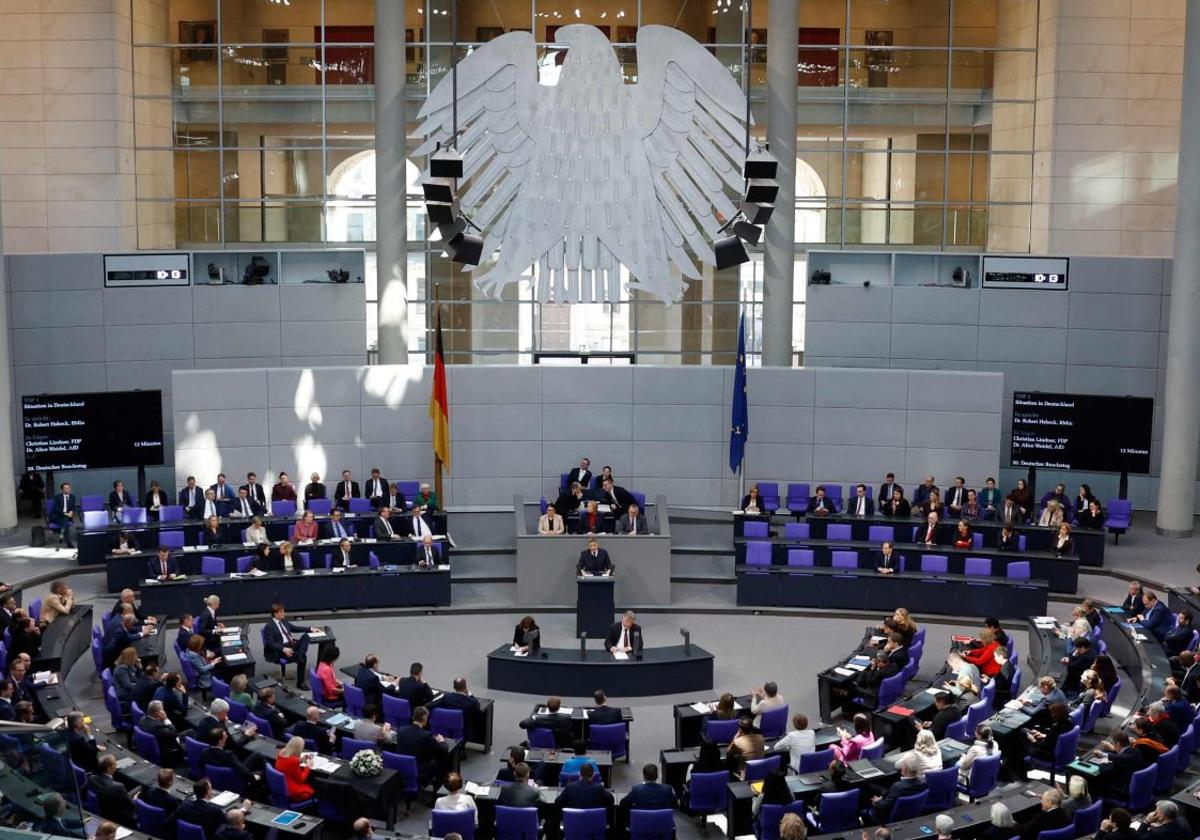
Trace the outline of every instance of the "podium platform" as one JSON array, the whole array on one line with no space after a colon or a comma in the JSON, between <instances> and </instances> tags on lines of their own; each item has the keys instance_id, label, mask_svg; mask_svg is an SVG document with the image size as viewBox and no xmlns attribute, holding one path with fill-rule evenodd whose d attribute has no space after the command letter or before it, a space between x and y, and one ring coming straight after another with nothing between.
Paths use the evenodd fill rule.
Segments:
<instances>
[{"instance_id":1,"label":"podium platform","mask_svg":"<svg viewBox=\"0 0 1200 840\"><path fill-rule=\"evenodd\" d=\"M598 687L612 698L707 692L713 689L713 654L694 644L687 648L676 646L644 649L640 658L617 660L597 646L583 654L577 649L541 649L539 653L519 658L511 653L507 644L488 654L488 689L545 696L551 694L575 697L589 697Z\"/></svg>"},{"instance_id":2,"label":"podium platform","mask_svg":"<svg viewBox=\"0 0 1200 840\"><path fill-rule=\"evenodd\" d=\"M614 621L615 608L614 603L615 577L578 576L577 581L576 626L576 638L586 631L588 639L602 639Z\"/></svg>"},{"instance_id":3,"label":"podium platform","mask_svg":"<svg viewBox=\"0 0 1200 840\"><path fill-rule=\"evenodd\" d=\"M528 508L522 495L514 498L514 522L517 551L517 600L523 606L574 606L577 598L575 570L580 553L586 549L589 537L584 535L539 536L536 532L537 505ZM607 550L615 570L614 602L622 609L646 605L667 605L671 603L671 540L666 498L661 495L655 498L649 514L655 533L649 535L625 536L610 534L596 534L602 548Z\"/></svg>"}]
</instances>

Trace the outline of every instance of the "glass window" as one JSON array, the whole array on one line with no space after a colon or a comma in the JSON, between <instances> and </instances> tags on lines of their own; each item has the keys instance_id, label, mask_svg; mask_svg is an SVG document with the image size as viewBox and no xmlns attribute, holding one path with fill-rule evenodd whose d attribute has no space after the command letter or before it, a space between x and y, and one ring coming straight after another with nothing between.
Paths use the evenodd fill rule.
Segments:
<instances>
[{"instance_id":1,"label":"glass window","mask_svg":"<svg viewBox=\"0 0 1200 840\"><path fill-rule=\"evenodd\" d=\"M948 45L950 0L850 0L850 44L878 46L920 46L943 47Z\"/></svg>"},{"instance_id":2,"label":"glass window","mask_svg":"<svg viewBox=\"0 0 1200 840\"><path fill-rule=\"evenodd\" d=\"M853 49L849 51L848 68L850 94L857 98L946 99L948 53L940 50L871 49Z\"/></svg>"},{"instance_id":3,"label":"glass window","mask_svg":"<svg viewBox=\"0 0 1200 840\"><path fill-rule=\"evenodd\" d=\"M221 43L259 44L264 43L311 43L319 40L320 27L322 18L322 0L290 0L286 4L272 0L221 0ZM372 5L356 2L327 3L324 5L368 6Z\"/></svg>"}]
</instances>

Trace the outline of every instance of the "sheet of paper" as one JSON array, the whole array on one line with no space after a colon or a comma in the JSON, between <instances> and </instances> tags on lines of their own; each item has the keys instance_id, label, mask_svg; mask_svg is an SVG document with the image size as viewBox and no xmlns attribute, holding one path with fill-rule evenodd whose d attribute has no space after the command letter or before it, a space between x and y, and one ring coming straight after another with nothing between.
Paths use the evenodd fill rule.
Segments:
<instances>
[{"instance_id":1,"label":"sheet of paper","mask_svg":"<svg viewBox=\"0 0 1200 840\"><path fill-rule=\"evenodd\" d=\"M229 791L223 791L211 797L211 801L218 806L223 808L233 803L239 799L239 795L235 792Z\"/></svg>"},{"instance_id":2,"label":"sheet of paper","mask_svg":"<svg viewBox=\"0 0 1200 840\"><path fill-rule=\"evenodd\" d=\"M243 653L234 653L236 654L231 654L224 657L224 664L238 664L247 660L248 658L247 654Z\"/></svg>"},{"instance_id":3,"label":"sheet of paper","mask_svg":"<svg viewBox=\"0 0 1200 840\"><path fill-rule=\"evenodd\" d=\"M691 708L699 714L706 714L711 711L710 706L706 703L700 701L691 704Z\"/></svg>"},{"instance_id":4,"label":"sheet of paper","mask_svg":"<svg viewBox=\"0 0 1200 840\"><path fill-rule=\"evenodd\" d=\"M847 668L839 667L834 667L834 672L844 676L853 676L856 672Z\"/></svg>"},{"instance_id":5,"label":"sheet of paper","mask_svg":"<svg viewBox=\"0 0 1200 840\"><path fill-rule=\"evenodd\" d=\"M614 649L612 653L614 659L620 661L624 660L628 660L628 654L622 651Z\"/></svg>"},{"instance_id":6,"label":"sheet of paper","mask_svg":"<svg viewBox=\"0 0 1200 840\"><path fill-rule=\"evenodd\" d=\"M477 796L484 796L488 795L490 791L490 787L485 785L480 785L470 781L467 781L464 786L465 791L468 795Z\"/></svg>"},{"instance_id":7,"label":"sheet of paper","mask_svg":"<svg viewBox=\"0 0 1200 840\"><path fill-rule=\"evenodd\" d=\"M557 714L572 715L574 711L574 707L560 707ZM543 715L550 714L549 710L544 706L539 708L538 714Z\"/></svg>"},{"instance_id":8,"label":"sheet of paper","mask_svg":"<svg viewBox=\"0 0 1200 840\"><path fill-rule=\"evenodd\" d=\"M526 657L529 655L529 651L520 651L513 649L513 655L519 657Z\"/></svg>"},{"instance_id":9,"label":"sheet of paper","mask_svg":"<svg viewBox=\"0 0 1200 840\"><path fill-rule=\"evenodd\" d=\"M846 667L857 672L860 672L866 669L866 666L859 664L851 662L852 663L847 663Z\"/></svg>"},{"instance_id":10,"label":"sheet of paper","mask_svg":"<svg viewBox=\"0 0 1200 840\"><path fill-rule=\"evenodd\" d=\"M250 576L257 577L265 576L268 573L263 570L255 568L248 573Z\"/></svg>"}]
</instances>

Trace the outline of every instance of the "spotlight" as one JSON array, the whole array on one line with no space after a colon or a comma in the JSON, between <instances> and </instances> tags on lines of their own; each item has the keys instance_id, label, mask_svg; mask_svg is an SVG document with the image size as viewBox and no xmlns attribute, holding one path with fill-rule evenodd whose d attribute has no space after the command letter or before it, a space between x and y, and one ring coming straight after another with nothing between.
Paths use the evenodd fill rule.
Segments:
<instances>
[{"instance_id":1,"label":"spotlight","mask_svg":"<svg viewBox=\"0 0 1200 840\"><path fill-rule=\"evenodd\" d=\"M463 158L455 148L447 148L436 151L430 158L430 176L437 179L462 179L464 172Z\"/></svg>"},{"instance_id":2,"label":"spotlight","mask_svg":"<svg viewBox=\"0 0 1200 840\"><path fill-rule=\"evenodd\" d=\"M761 228L747 221L739 220L733 224L733 231L737 237L752 245L756 245L761 237L762 232Z\"/></svg>"},{"instance_id":3,"label":"spotlight","mask_svg":"<svg viewBox=\"0 0 1200 840\"><path fill-rule=\"evenodd\" d=\"M431 178L422 182L425 201L430 202L452 203L454 199L454 180L447 178Z\"/></svg>"},{"instance_id":4,"label":"spotlight","mask_svg":"<svg viewBox=\"0 0 1200 840\"><path fill-rule=\"evenodd\" d=\"M748 222L755 225L764 225L769 221L774 209L774 205L769 203L744 202L741 206L741 212Z\"/></svg>"},{"instance_id":5,"label":"spotlight","mask_svg":"<svg viewBox=\"0 0 1200 840\"><path fill-rule=\"evenodd\" d=\"M749 179L745 198L746 202L769 204L774 204L778 191L778 184L772 179Z\"/></svg>"},{"instance_id":6,"label":"spotlight","mask_svg":"<svg viewBox=\"0 0 1200 840\"><path fill-rule=\"evenodd\" d=\"M445 249L450 259L455 262L473 266L478 265L482 257L483 241L481 237L470 233L463 229L446 241Z\"/></svg>"},{"instance_id":7,"label":"spotlight","mask_svg":"<svg viewBox=\"0 0 1200 840\"><path fill-rule=\"evenodd\" d=\"M716 261L717 270L735 267L748 262L749 257L740 239L735 235L717 240L714 245Z\"/></svg>"},{"instance_id":8,"label":"spotlight","mask_svg":"<svg viewBox=\"0 0 1200 840\"><path fill-rule=\"evenodd\" d=\"M439 226L444 225L452 225L458 216L459 211L458 202L452 202L448 203L430 201L426 203L426 209L429 220L434 224Z\"/></svg>"},{"instance_id":9,"label":"spotlight","mask_svg":"<svg viewBox=\"0 0 1200 840\"><path fill-rule=\"evenodd\" d=\"M760 148L752 152L747 156L744 166L744 177L748 179L762 179L775 180L777 176L777 162L769 151Z\"/></svg>"}]
</instances>

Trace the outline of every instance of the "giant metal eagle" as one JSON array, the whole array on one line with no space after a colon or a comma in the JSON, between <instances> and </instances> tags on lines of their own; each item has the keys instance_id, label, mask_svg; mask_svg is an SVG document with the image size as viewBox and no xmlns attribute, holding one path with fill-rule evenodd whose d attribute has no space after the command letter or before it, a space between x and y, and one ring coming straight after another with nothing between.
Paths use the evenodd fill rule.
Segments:
<instances>
[{"instance_id":1,"label":"giant metal eagle","mask_svg":"<svg viewBox=\"0 0 1200 840\"><path fill-rule=\"evenodd\" d=\"M459 185L460 206L484 234L483 260L474 283L483 293L497 296L536 262L540 267L537 300L577 301L619 300L619 263L628 269L635 287L668 302L679 300L686 287L682 279L700 277L691 255L715 265L712 240L738 210L727 193L742 193L746 100L728 70L694 40L672 27L641 26L636 40L638 84L626 85L612 44L596 27L574 23L556 30L555 41L568 48L556 87L538 84L536 43L529 32L510 32L478 48L457 65L459 150L464 160L464 179ZM447 74L434 89L419 114L419 134L427 139L415 154L429 155L453 133L451 76Z\"/></svg>"}]
</instances>

